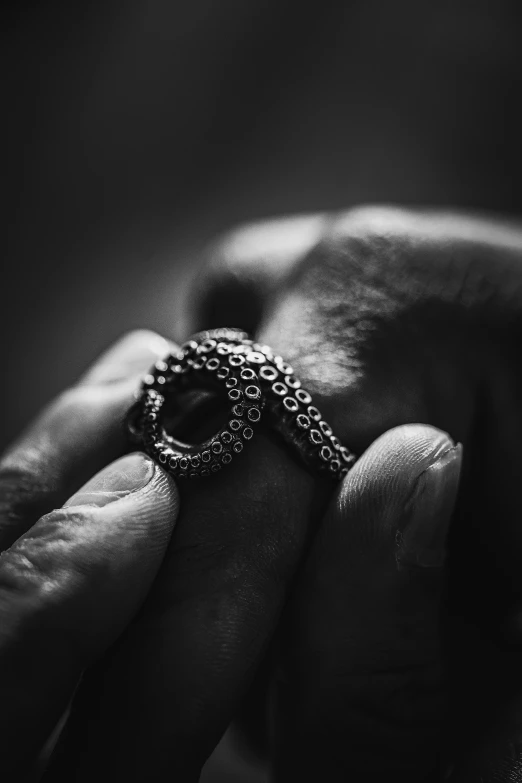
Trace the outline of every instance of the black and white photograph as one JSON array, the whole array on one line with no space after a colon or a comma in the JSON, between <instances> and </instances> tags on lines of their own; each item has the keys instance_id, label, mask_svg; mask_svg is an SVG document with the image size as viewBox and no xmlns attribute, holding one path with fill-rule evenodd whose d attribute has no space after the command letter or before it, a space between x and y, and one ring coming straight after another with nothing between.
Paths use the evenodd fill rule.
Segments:
<instances>
[{"instance_id":1,"label":"black and white photograph","mask_svg":"<svg viewBox=\"0 0 522 783\"><path fill-rule=\"evenodd\" d=\"M0 288L0 330L3 360L0 436L0 783L522 783L522 2L510 0L8 0L2 13L2 212L5 237Z\"/></svg>"}]
</instances>

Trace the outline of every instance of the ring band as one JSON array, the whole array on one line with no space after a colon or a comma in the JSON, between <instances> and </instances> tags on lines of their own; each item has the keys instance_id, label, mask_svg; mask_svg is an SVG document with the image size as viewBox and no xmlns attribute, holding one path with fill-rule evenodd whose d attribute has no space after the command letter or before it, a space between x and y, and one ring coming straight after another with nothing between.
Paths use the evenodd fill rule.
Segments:
<instances>
[{"instance_id":1,"label":"ring band","mask_svg":"<svg viewBox=\"0 0 522 783\"><path fill-rule=\"evenodd\" d=\"M355 455L342 445L313 403L311 395L303 388L290 366L267 346L253 341L247 333L236 329L225 328L199 332L181 347L180 351L157 362L143 380L137 400L127 415L127 427L132 441L176 478L196 478L212 475L231 462L252 438L261 419L266 420L309 468L335 480L341 480L356 460ZM230 415L219 431L204 443L191 445L183 443L167 433L164 424L167 411L172 408L179 393L204 387L220 391L230 404Z\"/></svg>"}]
</instances>

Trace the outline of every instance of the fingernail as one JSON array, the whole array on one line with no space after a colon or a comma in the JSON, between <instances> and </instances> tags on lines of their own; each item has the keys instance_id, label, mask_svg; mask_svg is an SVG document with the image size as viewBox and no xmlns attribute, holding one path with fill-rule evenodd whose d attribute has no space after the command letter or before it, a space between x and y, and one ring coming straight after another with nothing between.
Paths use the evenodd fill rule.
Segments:
<instances>
[{"instance_id":1,"label":"fingernail","mask_svg":"<svg viewBox=\"0 0 522 783\"><path fill-rule=\"evenodd\" d=\"M146 486L153 476L154 470L154 463L144 454L138 452L126 456L112 463L94 476L76 493L65 503L64 507L88 505L101 507L118 500Z\"/></svg>"},{"instance_id":2,"label":"fingernail","mask_svg":"<svg viewBox=\"0 0 522 783\"><path fill-rule=\"evenodd\" d=\"M169 353L172 349L172 345L161 336L151 331L143 330L137 330L125 336L103 354L83 377L80 381L81 384L98 385L113 383L146 373L155 362Z\"/></svg>"},{"instance_id":3,"label":"fingernail","mask_svg":"<svg viewBox=\"0 0 522 783\"><path fill-rule=\"evenodd\" d=\"M462 461L462 445L458 444L435 459L416 480L412 493L405 507L405 523L403 528L397 532L397 550L396 557L398 565L407 564L425 567L441 567L445 562L447 537L457 494Z\"/></svg>"}]
</instances>

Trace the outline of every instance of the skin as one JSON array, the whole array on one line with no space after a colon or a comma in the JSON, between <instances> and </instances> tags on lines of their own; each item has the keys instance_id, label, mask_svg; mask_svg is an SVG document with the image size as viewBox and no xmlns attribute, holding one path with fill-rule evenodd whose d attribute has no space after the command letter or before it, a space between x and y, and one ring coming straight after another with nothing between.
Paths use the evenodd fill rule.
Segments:
<instances>
[{"instance_id":1,"label":"skin","mask_svg":"<svg viewBox=\"0 0 522 783\"><path fill-rule=\"evenodd\" d=\"M248 227L226 238L212 253L200 285L198 328L225 320L247 327L291 362L339 437L360 454L379 434L400 423L422 421L439 427L465 446L464 475L450 538L449 605L446 614L446 665L451 684L450 714L455 724L447 748L458 779L500 779L518 769L520 755L518 646L520 642L520 538L517 478L522 468L519 445L521 433L519 347L521 300L521 231L509 224L450 214L367 207L339 214ZM455 763L456 752L465 758Z\"/></svg>"},{"instance_id":2,"label":"skin","mask_svg":"<svg viewBox=\"0 0 522 783\"><path fill-rule=\"evenodd\" d=\"M109 550L122 567L110 592L88 603L97 578L75 593L68 577L48 609L45 569L28 616L29 638L39 641L43 628L52 629L50 651L31 681L31 697L42 706L21 742L18 728L28 721L9 669L15 655L1 659L11 690L9 761L14 771L37 750L67 704L80 675L84 671L48 780L73 779L196 780L206 759L233 718L258 716L266 695L265 682L272 681L271 759L274 779L435 780L448 773L453 781L506 780L516 772L520 585L517 474L519 470L518 342L522 236L510 227L460 217L375 209L254 228L228 237L212 254L198 289L189 330L222 324L245 326L289 360L340 438L363 456L339 488L319 482L267 435L261 435L227 473L182 490L182 509L172 534L178 504L174 486L158 471L158 488L145 494L150 506L131 506L116 513L120 530L140 519L131 558L120 557L117 541L132 542L132 536L112 536ZM3 459L0 475L7 563L25 530L46 541L45 512L62 504L86 479L124 449L118 422L130 401L140 339L144 370L151 357L150 339L142 335L130 339L51 409ZM52 530L83 530L93 515L92 492L85 491L82 511L51 512ZM94 535L89 546L59 551L60 574L68 574L73 561L82 575L102 548ZM8 591L5 611L16 619L21 581ZM13 620L5 649L27 650ZM78 628L73 657L56 628ZM155 542L151 558L140 556L148 541ZM73 665L55 665L56 649ZM63 596L68 609L53 615ZM456 506L462 451L465 456ZM20 669L34 666L34 655Z\"/></svg>"}]
</instances>

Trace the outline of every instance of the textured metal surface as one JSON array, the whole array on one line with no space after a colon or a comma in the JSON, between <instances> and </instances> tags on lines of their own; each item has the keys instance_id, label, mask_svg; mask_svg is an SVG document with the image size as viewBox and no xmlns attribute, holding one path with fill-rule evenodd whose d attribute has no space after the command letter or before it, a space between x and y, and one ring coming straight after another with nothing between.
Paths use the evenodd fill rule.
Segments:
<instances>
[{"instance_id":1,"label":"textured metal surface","mask_svg":"<svg viewBox=\"0 0 522 783\"><path fill-rule=\"evenodd\" d=\"M183 345L178 353L169 355L155 365L144 379L136 402L129 412L127 423L132 440L176 478L195 478L211 475L230 463L244 448L253 437L261 421L278 431L284 440L308 467L335 480L340 480L357 459L335 436L290 366L267 346L256 343L246 333L239 330L224 328L198 333ZM229 415L217 433L203 443L190 445L177 440L165 430L166 413L174 407L181 392L208 387L220 392L229 404Z\"/></svg>"}]
</instances>

